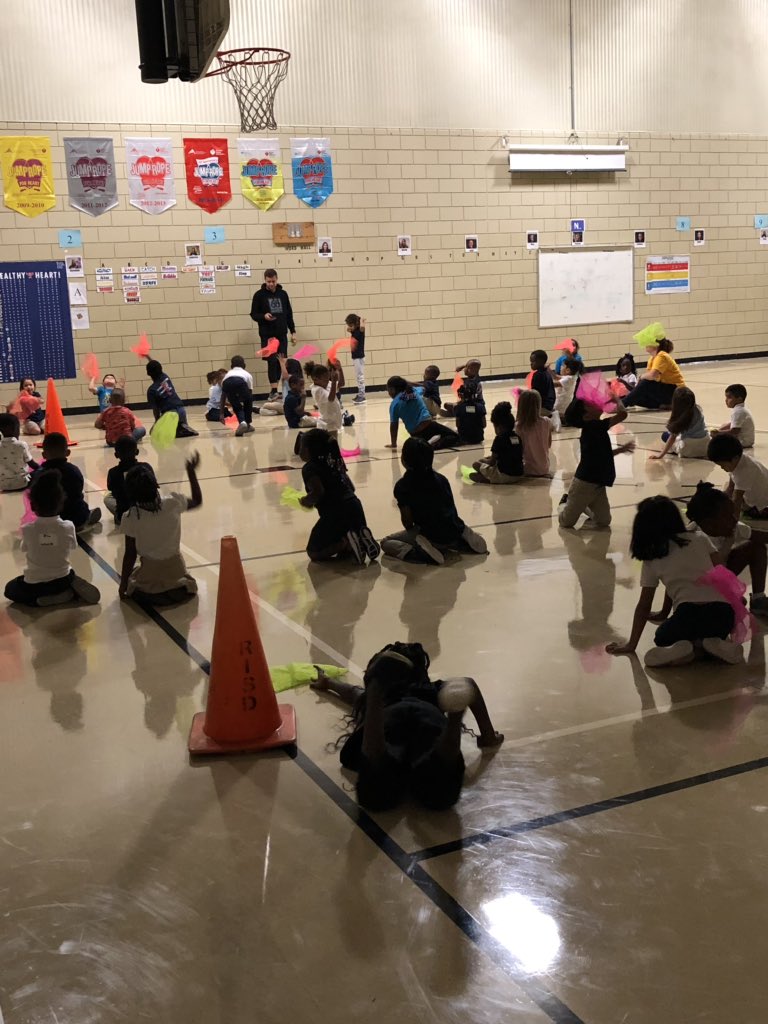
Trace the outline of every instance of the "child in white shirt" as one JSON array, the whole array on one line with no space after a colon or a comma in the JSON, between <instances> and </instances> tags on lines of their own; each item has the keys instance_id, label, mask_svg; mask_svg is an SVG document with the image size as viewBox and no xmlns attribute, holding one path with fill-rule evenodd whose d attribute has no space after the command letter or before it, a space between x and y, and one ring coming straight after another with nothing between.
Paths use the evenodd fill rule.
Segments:
<instances>
[{"instance_id":1,"label":"child in white shirt","mask_svg":"<svg viewBox=\"0 0 768 1024\"><path fill-rule=\"evenodd\" d=\"M725 404L731 411L730 421L711 433L713 437L719 434L731 435L737 437L744 449L753 447L755 440L755 427L753 418L745 406L747 391L743 385L737 384L726 387L725 392Z\"/></svg>"},{"instance_id":2,"label":"child in white shirt","mask_svg":"<svg viewBox=\"0 0 768 1024\"><path fill-rule=\"evenodd\" d=\"M206 406L205 418L209 422L223 422L225 415L222 415L221 404L222 406L222 390L221 383L227 371L221 367L220 369L211 371L206 374L206 379L209 386L209 396Z\"/></svg>"},{"instance_id":3,"label":"child in white shirt","mask_svg":"<svg viewBox=\"0 0 768 1024\"><path fill-rule=\"evenodd\" d=\"M707 454L709 459L730 474L730 481L726 493L733 498L736 516L740 516L742 509L752 518L768 518L768 468L749 455L744 454L743 447L738 438L730 434L719 434L710 441Z\"/></svg>"},{"instance_id":4,"label":"child in white shirt","mask_svg":"<svg viewBox=\"0 0 768 1024\"><path fill-rule=\"evenodd\" d=\"M4 592L8 600L33 607L44 607L64 604L78 597L88 604L97 604L101 597L98 589L87 581L75 575L69 563L69 554L78 547L74 524L61 519L59 514L64 504L65 495L58 470L52 469L38 474L30 489L30 505L37 518L21 528L22 539L21 550L27 556L24 574L8 582Z\"/></svg>"},{"instance_id":5,"label":"child in white shirt","mask_svg":"<svg viewBox=\"0 0 768 1024\"><path fill-rule=\"evenodd\" d=\"M0 491L17 491L25 489L29 482L30 476L29 469L37 469L37 463L33 461L29 448L26 442L20 440L20 423L17 416L4 412L0 417Z\"/></svg>"},{"instance_id":6,"label":"child in white shirt","mask_svg":"<svg viewBox=\"0 0 768 1024\"><path fill-rule=\"evenodd\" d=\"M554 380L556 392L556 399L552 418L555 430L560 431L562 418L566 410L573 400L580 373L584 368L580 361L568 356L561 365L562 376Z\"/></svg>"},{"instance_id":7,"label":"child in white shirt","mask_svg":"<svg viewBox=\"0 0 768 1024\"><path fill-rule=\"evenodd\" d=\"M171 605L186 599L197 592L197 582L189 574L181 552L181 514L202 505L202 493L195 473L201 459L197 452L185 463L191 490L191 499L180 493L161 494L153 469L148 463L138 463L125 475L125 487L131 506L121 519L120 530L126 538L119 593L121 598L131 597L139 603L151 605Z\"/></svg>"},{"instance_id":8,"label":"child in white shirt","mask_svg":"<svg viewBox=\"0 0 768 1024\"><path fill-rule=\"evenodd\" d=\"M330 370L325 366L315 363L311 368L312 387L311 391L312 397L320 413L320 417L316 425L320 429L325 429L335 440L342 425L342 410L337 395L339 377L336 370Z\"/></svg>"}]
</instances>

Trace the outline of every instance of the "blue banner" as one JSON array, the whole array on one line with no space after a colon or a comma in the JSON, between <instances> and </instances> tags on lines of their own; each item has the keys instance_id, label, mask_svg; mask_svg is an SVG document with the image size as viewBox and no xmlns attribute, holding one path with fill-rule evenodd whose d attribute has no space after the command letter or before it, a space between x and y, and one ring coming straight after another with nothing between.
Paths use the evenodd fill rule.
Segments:
<instances>
[{"instance_id":1,"label":"blue banner","mask_svg":"<svg viewBox=\"0 0 768 1024\"><path fill-rule=\"evenodd\" d=\"M58 379L76 378L76 367L66 270L64 261L0 263L0 382L7 383L29 376L39 382L51 377Z\"/></svg>"},{"instance_id":2,"label":"blue banner","mask_svg":"<svg viewBox=\"0 0 768 1024\"><path fill-rule=\"evenodd\" d=\"M294 194L307 205L314 209L323 204L334 191L332 169L332 163L329 140L325 138L292 138L291 143L293 183Z\"/></svg>"}]
</instances>

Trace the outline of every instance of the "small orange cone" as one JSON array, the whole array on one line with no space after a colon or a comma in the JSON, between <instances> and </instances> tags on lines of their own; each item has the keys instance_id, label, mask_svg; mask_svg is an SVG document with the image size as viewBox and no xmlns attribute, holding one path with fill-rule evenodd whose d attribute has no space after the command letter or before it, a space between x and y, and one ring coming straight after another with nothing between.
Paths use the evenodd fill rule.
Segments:
<instances>
[{"instance_id":1,"label":"small orange cone","mask_svg":"<svg viewBox=\"0 0 768 1024\"><path fill-rule=\"evenodd\" d=\"M69 436L53 378L49 378L47 383L46 400L46 413L44 430L46 434L57 432L63 434L67 439L70 447L77 445ZM36 447L42 447L41 441Z\"/></svg>"},{"instance_id":2,"label":"small orange cone","mask_svg":"<svg viewBox=\"0 0 768 1024\"><path fill-rule=\"evenodd\" d=\"M194 716L187 749L194 754L220 754L259 751L295 744L297 737L295 711L292 705L278 705L258 629L235 537L229 536L221 539L220 568L208 694L206 710Z\"/></svg>"}]
</instances>

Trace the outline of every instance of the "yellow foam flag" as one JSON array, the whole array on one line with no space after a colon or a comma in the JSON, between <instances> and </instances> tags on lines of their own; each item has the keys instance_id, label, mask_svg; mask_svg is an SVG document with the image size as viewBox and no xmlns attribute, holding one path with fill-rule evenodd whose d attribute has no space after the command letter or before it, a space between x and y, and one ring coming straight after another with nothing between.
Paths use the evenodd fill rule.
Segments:
<instances>
[{"instance_id":1,"label":"yellow foam flag","mask_svg":"<svg viewBox=\"0 0 768 1024\"><path fill-rule=\"evenodd\" d=\"M666 338L666 332L663 326L660 322L655 322L648 325L632 337L637 342L640 347L646 348L654 345L660 340Z\"/></svg>"},{"instance_id":2,"label":"yellow foam flag","mask_svg":"<svg viewBox=\"0 0 768 1024\"><path fill-rule=\"evenodd\" d=\"M50 139L46 137L28 136L2 136L0 140L0 154L2 166L5 206L27 217L35 217L53 208L56 204Z\"/></svg>"},{"instance_id":3,"label":"yellow foam flag","mask_svg":"<svg viewBox=\"0 0 768 1024\"><path fill-rule=\"evenodd\" d=\"M153 446L158 451L164 450L169 448L174 444L176 437L176 433L179 421L179 416L177 412L173 411L168 411L161 416L156 422L151 431L150 439Z\"/></svg>"}]
</instances>

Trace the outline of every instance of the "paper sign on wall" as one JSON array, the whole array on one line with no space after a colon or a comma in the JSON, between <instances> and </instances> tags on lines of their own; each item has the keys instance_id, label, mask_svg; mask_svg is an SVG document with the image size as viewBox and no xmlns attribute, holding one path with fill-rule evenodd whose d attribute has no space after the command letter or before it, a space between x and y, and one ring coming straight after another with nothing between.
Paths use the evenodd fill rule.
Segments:
<instances>
[{"instance_id":1,"label":"paper sign on wall","mask_svg":"<svg viewBox=\"0 0 768 1024\"><path fill-rule=\"evenodd\" d=\"M663 256L661 257L648 257L645 264L646 270L645 293L653 295L691 292L690 273L690 259L686 256Z\"/></svg>"},{"instance_id":2,"label":"paper sign on wall","mask_svg":"<svg viewBox=\"0 0 768 1024\"><path fill-rule=\"evenodd\" d=\"M126 138L126 150L130 203L143 212L154 215L164 212L176 204L171 141L165 138Z\"/></svg>"},{"instance_id":3,"label":"paper sign on wall","mask_svg":"<svg viewBox=\"0 0 768 1024\"><path fill-rule=\"evenodd\" d=\"M7 136L0 139L5 204L8 208L28 217L35 217L53 208L56 203L54 187L50 140L46 137L28 136Z\"/></svg>"},{"instance_id":4,"label":"paper sign on wall","mask_svg":"<svg viewBox=\"0 0 768 1024\"><path fill-rule=\"evenodd\" d=\"M241 190L245 198L262 211L268 210L284 193L284 186L279 139L260 139L238 138Z\"/></svg>"},{"instance_id":5,"label":"paper sign on wall","mask_svg":"<svg viewBox=\"0 0 768 1024\"><path fill-rule=\"evenodd\" d=\"M194 139L184 138L183 142L188 196L192 202L209 214L213 214L232 199L227 140L222 138L212 139Z\"/></svg>"},{"instance_id":6,"label":"paper sign on wall","mask_svg":"<svg viewBox=\"0 0 768 1024\"><path fill-rule=\"evenodd\" d=\"M291 144L294 193L299 199L312 208L316 208L323 204L334 191L330 143L327 138L291 138Z\"/></svg>"},{"instance_id":7,"label":"paper sign on wall","mask_svg":"<svg viewBox=\"0 0 768 1024\"><path fill-rule=\"evenodd\" d=\"M65 150L65 161L68 184L70 206L91 216L97 217L118 205L113 143L111 138L83 138L65 137L63 141Z\"/></svg>"}]
</instances>

